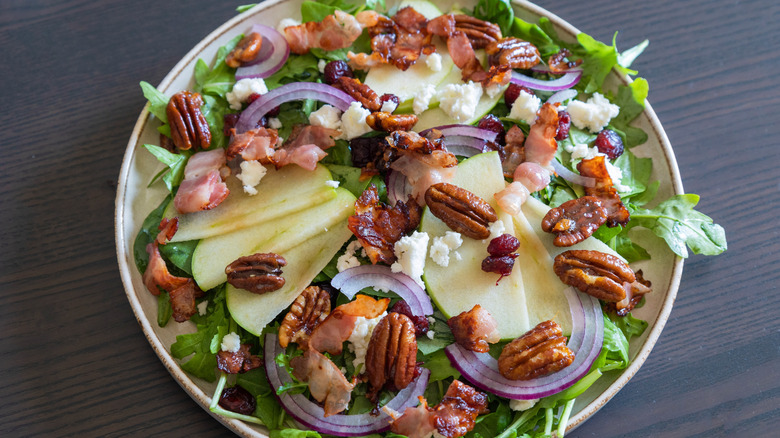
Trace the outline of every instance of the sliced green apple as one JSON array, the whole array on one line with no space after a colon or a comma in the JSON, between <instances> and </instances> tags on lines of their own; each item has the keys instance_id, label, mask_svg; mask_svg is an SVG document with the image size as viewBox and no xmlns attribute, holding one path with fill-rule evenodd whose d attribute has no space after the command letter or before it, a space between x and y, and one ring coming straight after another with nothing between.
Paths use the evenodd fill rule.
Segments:
<instances>
[{"instance_id":1,"label":"sliced green apple","mask_svg":"<svg viewBox=\"0 0 780 438\"><path fill-rule=\"evenodd\" d=\"M192 263L193 276L201 289L208 290L226 281L225 267L238 258L260 252L272 252L280 254L320 234L326 234L333 227L339 224L354 212L354 203L356 199L348 190L337 187L335 199L301 211L291 216L279 218L224 234L204 239L199 242L193 254Z\"/></svg>"},{"instance_id":2,"label":"sliced green apple","mask_svg":"<svg viewBox=\"0 0 780 438\"><path fill-rule=\"evenodd\" d=\"M491 97L484 92L475 109L474 115L466 120L458 121L449 116L444 110L439 107L429 109L420 114L418 120L413 129L418 132L427 129L439 126L457 123L466 124L472 124L478 121L494 107L503 95L503 88L500 92L496 93L494 97ZM458 70L458 76L461 70L456 67L452 71ZM446 84L442 83L437 87L440 88Z\"/></svg>"},{"instance_id":3,"label":"sliced green apple","mask_svg":"<svg viewBox=\"0 0 780 438\"><path fill-rule=\"evenodd\" d=\"M324 183L333 178L325 166L317 166L313 172L296 166L286 166L278 170L270 168L257 187L258 193L250 196L244 192L239 181L235 178L228 178L227 183L231 194L218 206L211 210L179 215L172 202L166 210L165 217L179 216L178 229L171 242L198 240L231 232L295 213L336 198L336 191Z\"/></svg>"},{"instance_id":4,"label":"sliced green apple","mask_svg":"<svg viewBox=\"0 0 780 438\"><path fill-rule=\"evenodd\" d=\"M226 298L229 311L234 320L242 327L251 333L259 336L264 328L280 313L290 305L310 283L313 279L327 264L352 234L346 226L347 221L343 220L333 226L326 232L320 234L280 253L286 259L287 264L283 269L283 276L286 280L285 284L281 289L261 295L256 294L227 285Z\"/></svg>"},{"instance_id":5,"label":"sliced green apple","mask_svg":"<svg viewBox=\"0 0 780 438\"><path fill-rule=\"evenodd\" d=\"M442 12L437 6L430 2L425 0L404 0L398 4L397 9L401 9L408 6L411 7L424 16L429 20L442 15Z\"/></svg>"}]
</instances>

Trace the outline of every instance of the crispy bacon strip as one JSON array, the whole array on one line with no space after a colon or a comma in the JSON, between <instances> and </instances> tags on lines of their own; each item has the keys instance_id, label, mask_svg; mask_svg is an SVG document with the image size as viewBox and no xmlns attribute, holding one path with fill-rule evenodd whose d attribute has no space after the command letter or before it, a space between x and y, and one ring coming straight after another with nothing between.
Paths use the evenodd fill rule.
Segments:
<instances>
[{"instance_id":1,"label":"crispy bacon strip","mask_svg":"<svg viewBox=\"0 0 780 438\"><path fill-rule=\"evenodd\" d=\"M391 164L391 168L404 174L412 186L413 197L422 205L425 192L429 187L437 183L450 181L454 176L456 170L457 160L455 155L446 150L441 139L430 140L412 131L394 131L386 139L392 149L400 157Z\"/></svg>"},{"instance_id":2,"label":"crispy bacon strip","mask_svg":"<svg viewBox=\"0 0 780 438\"><path fill-rule=\"evenodd\" d=\"M169 292L169 297L171 305L173 319L178 322L183 322L189 320L197 311L196 298L204 294L196 285L193 279L186 279L189 280L181 286Z\"/></svg>"},{"instance_id":3,"label":"crispy bacon strip","mask_svg":"<svg viewBox=\"0 0 780 438\"><path fill-rule=\"evenodd\" d=\"M274 155L278 137L277 131L273 129L257 128L237 135L232 129L232 136L226 154L227 160L232 160L239 156L248 161L257 160L264 164L274 164Z\"/></svg>"},{"instance_id":4,"label":"crispy bacon strip","mask_svg":"<svg viewBox=\"0 0 780 438\"><path fill-rule=\"evenodd\" d=\"M484 353L490 350L489 344L495 343L500 340L500 335L497 329L497 323L490 313L477 304L470 310L462 313L449 319L447 323L450 328L457 343L467 349L477 352Z\"/></svg>"},{"instance_id":5,"label":"crispy bacon strip","mask_svg":"<svg viewBox=\"0 0 780 438\"><path fill-rule=\"evenodd\" d=\"M402 415L393 418L390 423L391 431L397 434L405 436L409 438L430 438L436 430L434 423L433 409L429 408L425 397L419 396L420 404L416 407L409 407L405 409ZM393 417L392 413L388 413Z\"/></svg>"},{"instance_id":6,"label":"crispy bacon strip","mask_svg":"<svg viewBox=\"0 0 780 438\"><path fill-rule=\"evenodd\" d=\"M373 264L380 262L391 264L397 259L394 253L394 245L403 236L416 229L419 224L422 208L410 197L406 203L399 201L392 207L380 202L376 186L372 185L356 200L355 207L356 213L348 219L348 227L358 239Z\"/></svg>"},{"instance_id":7,"label":"crispy bacon strip","mask_svg":"<svg viewBox=\"0 0 780 438\"><path fill-rule=\"evenodd\" d=\"M384 312L389 304L389 298L377 300L365 295L358 294L354 301L342 305L335 308L322 323L315 328L309 341L310 348L322 352L327 352L331 354L341 354L344 342L351 335L358 317L369 319L375 318Z\"/></svg>"},{"instance_id":8,"label":"crispy bacon strip","mask_svg":"<svg viewBox=\"0 0 780 438\"><path fill-rule=\"evenodd\" d=\"M326 16L322 22L307 22L300 25L285 27L284 35L290 45L291 52L298 54L304 54L313 48L319 48L330 51L348 47L361 35L364 27L375 26L380 16L375 11L363 11L353 16L337 9L333 15Z\"/></svg>"},{"instance_id":9,"label":"crispy bacon strip","mask_svg":"<svg viewBox=\"0 0 780 438\"><path fill-rule=\"evenodd\" d=\"M335 138L340 134L339 131L312 125L296 125L293 130L290 136L281 148L274 153L274 157L275 165L277 169L286 165L294 163L307 170L314 170L318 162L328 154L323 151L335 145Z\"/></svg>"},{"instance_id":10,"label":"crispy bacon strip","mask_svg":"<svg viewBox=\"0 0 780 438\"><path fill-rule=\"evenodd\" d=\"M607 211L607 227L613 227L620 225L626 225L630 218L630 214L623 204L613 184L608 172L604 156L597 156L593 158L582 160L577 165L577 169L582 176L594 178L596 182L594 187L585 187L585 193L601 200L603 206Z\"/></svg>"},{"instance_id":11,"label":"crispy bacon strip","mask_svg":"<svg viewBox=\"0 0 780 438\"><path fill-rule=\"evenodd\" d=\"M226 160L225 149L221 149L199 152L190 157L184 171L184 178L174 198L174 205L180 213L188 213L216 208L228 195L229 190L223 180L223 168L225 168Z\"/></svg>"},{"instance_id":12,"label":"crispy bacon strip","mask_svg":"<svg viewBox=\"0 0 780 438\"><path fill-rule=\"evenodd\" d=\"M558 124L558 112L556 106L548 103L544 103L537 113L538 117L530 129L528 137L525 142L525 161L534 162L544 167L548 166L554 157L557 150L557 142L555 138L557 134Z\"/></svg>"},{"instance_id":13,"label":"crispy bacon strip","mask_svg":"<svg viewBox=\"0 0 780 438\"><path fill-rule=\"evenodd\" d=\"M346 377L332 361L325 356L315 350L309 349L301 356L294 357L290 362L293 369L293 375L299 380L308 383L313 398L323 404L325 417L337 414L346 409L349 403L354 384L347 381Z\"/></svg>"},{"instance_id":14,"label":"crispy bacon strip","mask_svg":"<svg viewBox=\"0 0 780 438\"><path fill-rule=\"evenodd\" d=\"M525 160L525 150L524 148L525 136L521 128L517 125L513 125L506 134L505 141L506 141L506 145L503 150L502 165L504 176L508 178L512 177L517 166Z\"/></svg>"},{"instance_id":15,"label":"crispy bacon strip","mask_svg":"<svg viewBox=\"0 0 780 438\"><path fill-rule=\"evenodd\" d=\"M406 70L417 61L422 53L429 54L435 50L431 42L432 36L427 30L428 19L411 7L405 7L398 11L392 19L379 17L376 24L368 29L371 39L372 53L368 54L360 53L347 53L352 68L364 70L380 64L390 63L402 70Z\"/></svg>"},{"instance_id":16,"label":"crispy bacon strip","mask_svg":"<svg viewBox=\"0 0 780 438\"><path fill-rule=\"evenodd\" d=\"M217 368L229 374L234 374L243 373L262 366L262 359L256 355L252 355L249 351L251 346L248 344L241 344L239 351L235 352L229 352L220 350L217 354Z\"/></svg>"}]
</instances>

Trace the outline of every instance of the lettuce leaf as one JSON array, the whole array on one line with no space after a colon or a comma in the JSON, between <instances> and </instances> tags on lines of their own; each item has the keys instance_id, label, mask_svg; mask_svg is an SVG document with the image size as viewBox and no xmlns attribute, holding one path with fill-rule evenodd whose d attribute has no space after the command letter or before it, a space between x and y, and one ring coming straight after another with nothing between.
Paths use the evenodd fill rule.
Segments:
<instances>
[{"instance_id":1,"label":"lettuce leaf","mask_svg":"<svg viewBox=\"0 0 780 438\"><path fill-rule=\"evenodd\" d=\"M509 34L513 28L514 22L514 13L510 0L479 0L473 11L473 17L497 24L501 28L502 34Z\"/></svg>"}]
</instances>

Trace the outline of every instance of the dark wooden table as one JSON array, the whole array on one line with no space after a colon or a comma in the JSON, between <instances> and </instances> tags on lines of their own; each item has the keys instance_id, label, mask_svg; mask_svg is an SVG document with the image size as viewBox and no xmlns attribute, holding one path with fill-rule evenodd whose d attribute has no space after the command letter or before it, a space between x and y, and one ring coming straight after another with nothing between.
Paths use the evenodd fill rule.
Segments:
<instances>
[{"instance_id":1,"label":"dark wooden table","mask_svg":"<svg viewBox=\"0 0 780 438\"><path fill-rule=\"evenodd\" d=\"M0 371L0 436L228 436L232 435L189 398L165 370L146 341L130 309L118 275L113 235L115 185L124 149L136 119L145 102L137 82L144 80L156 84L191 47L231 16L237 3L201 0L189 2L53 0L5 0L0 3L0 85L3 109L0 113ZM775 0L731 1L721 0L661 1L559 0L540 3L592 36L605 41L619 28L619 47L627 48L648 37L652 44L634 65L651 84L651 101L674 146L686 190L703 196L699 207L727 229L730 250L718 257L693 256L687 261L675 308L653 353L632 381L601 411L570 436L654 436L776 436L780 427L780 300L777 295L780 278L780 115L780 4Z\"/></svg>"}]
</instances>

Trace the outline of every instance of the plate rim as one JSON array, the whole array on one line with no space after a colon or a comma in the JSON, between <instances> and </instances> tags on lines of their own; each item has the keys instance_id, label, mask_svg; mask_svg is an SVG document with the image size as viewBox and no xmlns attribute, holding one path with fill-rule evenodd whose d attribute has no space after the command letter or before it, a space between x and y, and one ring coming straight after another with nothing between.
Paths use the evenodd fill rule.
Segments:
<instances>
[{"instance_id":1,"label":"plate rim","mask_svg":"<svg viewBox=\"0 0 780 438\"><path fill-rule=\"evenodd\" d=\"M126 183L130 174L132 159L142 131L150 116L148 102L140 113L127 144L118 178L114 220L116 253L120 275L124 290L137 321L155 353L180 387L208 413L226 427L243 437L268 437L243 421L225 417L210 410L211 397L198 387L172 356L155 332L150 320L145 314L132 283L133 265L125 251L129 240L122 232L124 225L125 203L127 199ZM684 259L675 255L666 295L648 335L641 345L634 360L599 396L570 418L566 430L571 431L595 414L631 380L650 354L666 324L676 298L682 274ZM251 18L264 10L281 3L294 2L299 0L266 0L250 9L229 19L210 33L184 55L162 80L157 88L166 89L204 49L225 33L231 30L240 22ZM646 99L643 113L647 118L661 147L671 179L671 188L674 195L684 193L682 182L676 158L667 135L650 103ZM579 29L546 9L527 0L511 0L512 4L538 16L545 16L557 27L574 36L580 33ZM610 74L616 75L625 85L633 82L628 75L618 73L613 69Z\"/></svg>"}]
</instances>

